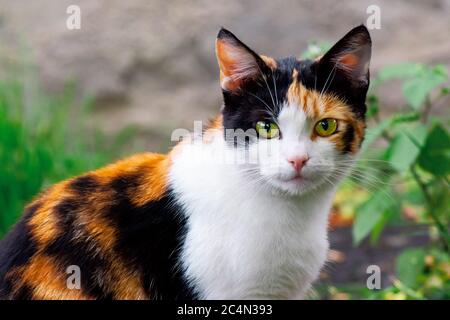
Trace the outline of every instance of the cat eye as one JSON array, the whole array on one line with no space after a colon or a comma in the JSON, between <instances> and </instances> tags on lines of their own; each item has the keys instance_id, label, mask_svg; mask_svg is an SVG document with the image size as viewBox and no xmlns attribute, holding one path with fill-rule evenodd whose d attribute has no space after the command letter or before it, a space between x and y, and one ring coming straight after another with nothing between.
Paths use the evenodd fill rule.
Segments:
<instances>
[{"instance_id":1,"label":"cat eye","mask_svg":"<svg viewBox=\"0 0 450 320\"><path fill-rule=\"evenodd\" d=\"M269 139L277 138L279 135L279 128L277 124L273 122L269 121L258 121L256 124L256 130L260 138Z\"/></svg>"},{"instance_id":2,"label":"cat eye","mask_svg":"<svg viewBox=\"0 0 450 320\"><path fill-rule=\"evenodd\" d=\"M336 132L337 128L337 119L328 118L327 119L323 119L316 123L315 127L315 131L319 136L323 137L327 137L331 135Z\"/></svg>"}]
</instances>

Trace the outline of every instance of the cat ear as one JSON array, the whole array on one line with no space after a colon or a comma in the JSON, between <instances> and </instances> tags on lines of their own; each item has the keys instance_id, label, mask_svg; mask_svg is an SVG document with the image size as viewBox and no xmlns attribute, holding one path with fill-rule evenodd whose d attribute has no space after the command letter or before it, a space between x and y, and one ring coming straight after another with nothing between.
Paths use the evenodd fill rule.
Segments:
<instances>
[{"instance_id":1,"label":"cat ear","mask_svg":"<svg viewBox=\"0 0 450 320\"><path fill-rule=\"evenodd\" d=\"M349 32L330 49L319 61L319 72L329 74L334 71L339 72L347 79L348 79L353 87L364 87L368 85L369 81L369 67L371 55L371 40L370 35L367 29L364 25L360 25Z\"/></svg>"},{"instance_id":2,"label":"cat ear","mask_svg":"<svg viewBox=\"0 0 450 320\"><path fill-rule=\"evenodd\" d=\"M256 78L262 72L261 70L265 69L264 62L258 55L238 39L236 36L226 29L222 28L217 35L216 44L216 54L220 70L220 81L222 89L229 91L240 89L245 81Z\"/></svg>"}]
</instances>

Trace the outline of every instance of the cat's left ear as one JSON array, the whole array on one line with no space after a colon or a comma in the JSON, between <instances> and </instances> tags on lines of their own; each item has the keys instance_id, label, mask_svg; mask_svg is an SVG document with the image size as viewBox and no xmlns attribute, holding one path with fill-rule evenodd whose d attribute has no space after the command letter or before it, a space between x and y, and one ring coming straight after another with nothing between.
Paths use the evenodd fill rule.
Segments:
<instances>
[{"instance_id":1,"label":"cat's left ear","mask_svg":"<svg viewBox=\"0 0 450 320\"><path fill-rule=\"evenodd\" d=\"M367 87L369 83L369 67L371 56L371 47L372 47L370 34L364 25L360 25L349 32L330 49L318 62L318 72L327 77L333 72L338 72L344 76L350 83L355 88Z\"/></svg>"},{"instance_id":2,"label":"cat's left ear","mask_svg":"<svg viewBox=\"0 0 450 320\"><path fill-rule=\"evenodd\" d=\"M254 79L260 76L262 72L264 72L267 67L262 58L237 38L236 36L226 29L222 28L217 35L216 44L216 54L220 70L220 81L222 89L229 91L234 91L242 88L246 81Z\"/></svg>"}]
</instances>

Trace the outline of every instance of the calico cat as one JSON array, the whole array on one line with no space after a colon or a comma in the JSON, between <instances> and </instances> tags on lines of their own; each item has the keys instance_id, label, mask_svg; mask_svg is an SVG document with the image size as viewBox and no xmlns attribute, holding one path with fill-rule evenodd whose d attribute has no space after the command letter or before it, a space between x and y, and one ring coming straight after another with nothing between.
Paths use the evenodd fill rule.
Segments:
<instances>
[{"instance_id":1,"label":"calico cat","mask_svg":"<svg viewBox=\"0 0 450 320\"><path fill-rule=\"evenodd\" d=\"M202 134L179 142L168 155L150 153L140 154L60 183L46 190L27 207L21 219L0 244L0 298L5 299L280 299L303 298L325 262L328 248L327 231L327 217L336 187L356 155L364 137L366 108L365 99L369 84L369 64L371 53L371 38L365 26L358 26L350 31L324 55L315 61L290 57L278 60L257 54L225 29L221 29L216 40L216 53L220 69L220 81L224 102L220 114ZM79 268L80 288L71 288L66 281L73 266Z\"/></svg>"}]
</instances>

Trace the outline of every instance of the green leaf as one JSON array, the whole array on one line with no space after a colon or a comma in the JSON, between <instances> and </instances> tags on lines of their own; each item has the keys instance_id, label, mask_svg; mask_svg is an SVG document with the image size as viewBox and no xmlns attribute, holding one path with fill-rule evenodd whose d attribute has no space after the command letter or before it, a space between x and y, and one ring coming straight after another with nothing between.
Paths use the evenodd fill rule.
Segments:
<instances>
[{"instance_id":1,"label":"green leaf","mask_svg":"<svg viewBox=\"0 0 450 320\"><path fill-rule=\"evenodd\" d=\"M397 257L396 266L396 273L399 280L405 285L410 288L415 288L418 284L418 279L419 275L423 272L425 265L424 259L426 254L424 250L419 248L415 248L413 249L408 249L404 251Z\"/></svg>"},{"instance_id":2,"label":"green leaf","mask_svg":"<svg viewBox=\"0 0 450 320\"><path fill-rule=\"evenodd\" d=\"M375 227L382 221L387 213L388 209L392 208L394 204L389 197L385 188L377 191L371 198L360 206L357 211L352 231L354 243L357 244L361 242L372 230Z\"/></svg>"},{"instance_id":3,"label":"green leaf","mask_svg":"<svg viewBox=\"0 0 450 320\"><path fill-rule=\"evenodd\" d=\"M405 127L404 131L405 133L411 141L415 144L417 148L422 149L425 143L428 134L428 130L427 126L420 123L418 123L412 126Z\"/></svg>"},{"instance_id":4,"label":"green leaf","mask_svg":"<svg viewBox=\"0 0 450 320\"><path fill-rule=\"evenodd\" d=\"M374 141L378 139L383 133L386 130L391 126L409 122L414 122L420 119L420 114L416 112L410 112L408 113L396 114L389 118L382 121L374 127L368 128L361 148L359 153L364 153Z\"/></svg>"},{"instance_id":5,"label":"green leaf","mask_svg":"<svg viewBox=\"0 0 450 320\"><path fill-rule=\"evenodd\" d=\"M431 69L426 71L422 76L410 79L405 81L403 85L403 93L408 104L416 110L420 109L420 108L424 103L428 94L435 88L441 84L447 81L447 74L440 71L436 71L435 69Z\"/></svg>"},{"instance_id":6,"label":"green leaf","mask_svg":"<svg viewBox=\"0 0 450 320\"><path fill-rule=\"evenodd\" d=\"M386 210L383 215L381 219L379 219L379 220L372 229L370 233L370 241L371 245L376 245L386 224L392 215L390 210Z\"/></svg>"},{"instance_id":7,"label":"green leaf","mask_svg":"<svg viewBox=\"0 0 450 320\"><path fill-rule=\"evenodd\" d=\"M393 123L391 124L399 124L403 123L414 122L420 119L420 115L419 113L414 111L415 112L408 112L395 114L392 118L391 122Z\"/></svg>"},{"instance_id":8,"label":"green leaf","mask_svg":"<svg viewBox=\"0 0 450 320\"><path fill-rule=\"evenodd\" d=\"M408 170L413 163L414 163L420 152L420 150L408 136L405 132L401 131L400 133L395 136L388 148L385 155L386 160L389 161L393 168L399 172L404 172Z\"/></svg>"},{"instance_id":9,"label":"green leaf","mask_svg":"<svg viewBox=\"0 0 450 320\"><path fill-rule=\"evenodd\" d=\"M388 128L391 124L392 120L391 118L384 120L377 125L377 126L367 129L366 135L360 150L360 153L364 153L375 140L376 140L383 134L384 130Z\"/></svg>"},{"instance_id":10,"label":"green leaf","mask_svg":"<svg viewBox=\"0 0 450 320\"><path fill-rule=\"evenodd\" d=\"M448 80L448 76L446 67L442 65L438 65L431 67L415 63L403 63L386 67L381 70L375 80L375 84L385 81L395 79L399 79L403 80L403 94L407 102L413 109L418 110L423 106L427 96L429 95L431 91Z\"/></svg>"},{"instance_id":11,"label":"green leaf","mask_svg":"<svg viewBox=\"0 0 450 320\"><path fill-rule=\"evenodd\" d=\"M429 188L433 203L432 202L433 209L436 215L441 218L442 222L448 221L450 224L450 189L448 184L441 180L436 179L429 183Z\"/></svg>"},{"instance_id":12,"label":"green leaf","mask_svg":"<svg viewBox=\"0 0 450 320\"><path fill-rule=\"evenodd\" d=\"M418 160L418 162L421 168L435 175L440 176L444 176L450 174L450 136L448 132L445 128L440 125L435 125L427 137L425 144L420 153Z\"/></svg>"},{"instance_id":13,"label":"green leaf","mask_svg":"<svg viewBox=\"0 0 450 320\"><path fill-rule=\"evenodd\" d=\"M367 99L367 111L366 116L368 119L378 115L379 111L379 103L378 98L374 95L369 95Z\"/></svg>"}]
</instances>

